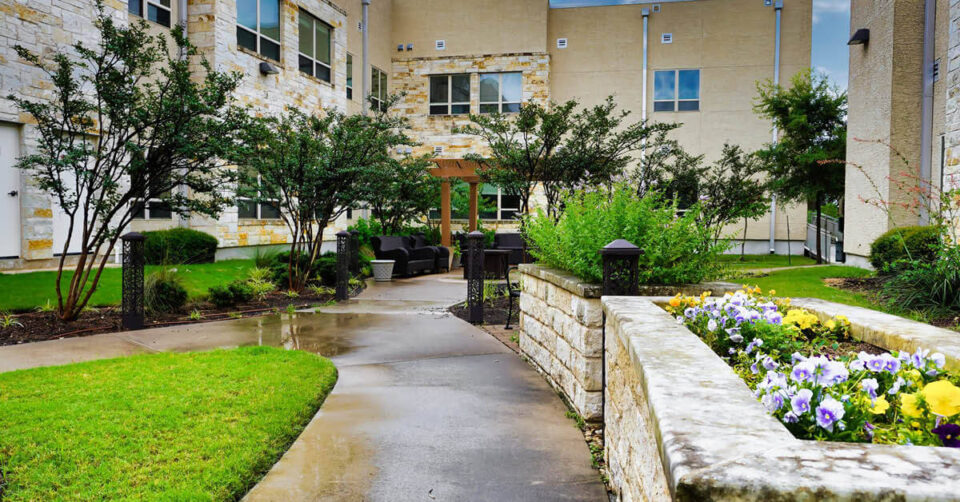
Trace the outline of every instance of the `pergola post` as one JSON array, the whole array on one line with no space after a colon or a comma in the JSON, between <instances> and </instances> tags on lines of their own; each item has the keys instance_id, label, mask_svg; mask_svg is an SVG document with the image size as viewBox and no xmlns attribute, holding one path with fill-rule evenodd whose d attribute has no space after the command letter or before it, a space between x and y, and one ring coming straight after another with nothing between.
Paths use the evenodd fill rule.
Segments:
<instances>
[{"instance_id":1,"label":"pergola post","mask_svg":"<svg viewBox=\"0 0 960 502\"><path fill-rule=\"evenodd\" d=\"M451 232L451 188L449 179L445 179L441 184L441 245L448 248L452 245Z\"/></svg>"},{"instance_id":2,"label":"pergola post","mask_svg":"<svg viewBox=\"0 0 960 502\"><path fill-rule=\"evenodd\" d=\"M469 231L472 232L477 230L478 216L478 182L469 182Z\"/></svg>"}]
</instances>

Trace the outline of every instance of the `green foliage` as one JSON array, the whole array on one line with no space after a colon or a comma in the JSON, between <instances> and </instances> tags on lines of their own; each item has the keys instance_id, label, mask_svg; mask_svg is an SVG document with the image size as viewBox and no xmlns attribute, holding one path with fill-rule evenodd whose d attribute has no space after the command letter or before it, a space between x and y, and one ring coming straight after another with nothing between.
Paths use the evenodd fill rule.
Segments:
<instances>
[{"instance_id":1,"label":"green foliage","mask_svg":"<svg viewBox=\"0 0 960 502\"><path fill-rule=\"evenodd\" d=\"M718 255L724 251L726 244L719 244L714 241L710 230L699 224L700 211L697 205L677 218L677 205L652 192L640 198L628 187L619 186L611 192L601 191L569 196L565 201L566 209L559 221L555 222L541 213L527 221L527 237L531 244L531 253L544 265L569 271L584 280L598 282L602 280L602 264L599 250L613 240L624 239L641 246L645 253L640 257L639 278L642 284L670 284L697 283L714 277L719 270Z\"/></svg>"},{"instance_id":2,"label":"green foliage","mask_svg":"<svg viewBox=\"0 0 960 502\"><path fill-rule=\"evenodd\" d=\"M407 156L383 162L379 167L378 171L369 182L372 186L365 200L373 215L387 234L395 235L408 223L426 218L439 199L441 179L429 174L429 168L434 165L425 157L416 157Z\"/></svg>"},{"instance_id":3,"label":"green foliage","mask_svg":"<svg viewBox=\"0 0 960 502\"><path fill-rule=\"evenodd\" d=\"M385 232L383 225L377 219L369 219L359 218L356 224L349 227L349 230L355 230L359 232L358 237L361 247L372 247L371 241L372 237L384 235L409 236L423 233L428 245L439 245L440 241L440 228L428 225L404 225L391 231L387 230ZM361 261L365 257L361 257Z\"/></svg>"},{"instance_id":4,"label":"green foliage","mask_svg":"<svg viewBox=\"0 0 960 502\"><path fill-rule=\"evenodd\" d=\"M2 313L0 316L0 329L4 329L14 327L14 326L21 327L24 325L18 321L16 317L6 313Z\"/></svg>"},{"instance_id":5,"label":"green foliage","mask_svg":"<svg viewBox=\"0 0 960 502\"><path fill-rule=\"evenodd\" d=\"M120 235L146 200L160 199L175 212L216 216L231 200L220 189L234 177L222 160L232 151L241 113L232 106L232 96L240 82L241 74L217 72L188 40L180 25L160 35L152 35L147 21L117 23L105 10L102 0L97 1L95 46L81 42L41 56L17 45L18 58L37 68L43 85L50 88L49 96L34 100L8 95L19 110L36 121L37 144L32 153L19 159L18 166L29 174L33 183L62 209L71 231L65 235L63 251L77 247L81 258L72 265L74 275L64 295L59 287L65 265L59 266L56 292L60 317L66 321L74 320L95 293L105 262L93 257L110 254ZM169 48L169 36L180 50Z\"/></svg>"},{"instance_id":6,"label":"green foliage","mask_svg":"<svg viewBox=\"0 0 960 502\"><path fill-rule=\"evenodd\" d=\"M257 202L276 205L293 238L287 256L291 258L286 288L301 291L312 278L313 262L319 255L326 227L349 208L378 197L384 188L381 179L389 169L401 168L413 170L423 168L425 159L396 158L391 154L402 146L414 146L415 142L406 134L409 126L403 117L386 112L399 97L391 96L383 108L368 115L348 115L333 109L326 110L322 116L307 114L290 107L280 116L250 117L242 132L242 146L234 152L233 160L243 168L243 179L238 191L240 195ZM409 194L405 191L394 200L405 199Z\"/></svg>"},{"instance_id":7,"label":"green foliage","mask_svg":"<svg viewBox=\"0 0 960 502\"><path fill-rule=\"evenodd\" d=\"M471 124L455 132L480 136L489 150L489 156L467 155L468 159L480 162L485 168L481 174L482 181L497 185L506 192L520 198L520 214L528 214L530 197L536 184L542 184L547 200L547 214L555 220L563 210L561 201L567 191L578 188L602 186L621 176L631 159L631 154L646 144L647 148L656 148L665 141L667 133L679 125L650 123L643 121L625 124L630 112L618 110L612 95L603 104L577 111L578 103L573 100L545 107L538 104L524 104L518 114L492 114L470 115Z\"/></svg>"},{"instance_id":8,"label":"green foliage","mask_svg":"<svg viewBox=\"0 0 960 502\"><path fill-rule=\"evenodd\" d=\"M185 228L173 228L164 230L145 232L144 253L147 264L157 265L203 263L214 263L218 241L214 236L197 230Z\"/></svg>"},{"instance_id":9,"label":"green foliage","mask_svg":"<svg viewBox=\"0 0 960 502\"><path fill-rule=\"evenodd\" d=\"M336 267L337 257L335 252L326 252L308 265L309 257L302 254L292 261L300 268L306 270L309 265L309 277L307 286L318 282L323 285L336 285ZM278 284L288 284L288 276L289 264L291 260L289 252L284 252L278 254L272 268L274 282Z\"/></svg>"},{"instance_id":10,"label":"green foliage","mask_svg":"<svg viewBox=\"0 0 960 502\"><path fill-rule=\"evenodd\" d=\"M248 281L244 280L235 280L226 285L216 285L209 288L208 295L209 300L216 308L225 308L248 302L254 298L254 291Z\"/></svg>"},{"instance_id":11,"label":"green foliage","mask_svg":"<svg viewBox=\"0 0 960 502\"><path fill-rule=\"evenodd\" d=\"M255 267L263 269L270 268L276 260L276 256L280 253L277 250L268 248L258 247L256 250L253 258Z\"/></svg>"},{"instance_id":12,"label":"green foliage","mask_svg":"<svg viewBox=\"0 0 960 502\"><path fill-rule=\"evenodd\" d=\"M461 180L451 180L451 218L464 220L469 218L469 183ZM478 215L492 212L497 210L497 203L481 196L478 196L477 201L478 211ZM477 187L478 193L482 193L483 184L479 182ZM439 208L441 205L439 197L434 207Z\"/></svg>"},{"instance_id":13,"label":"green foliage","mask_svg":"<svg viewBox=\"0 0 960 502\"><path fill-rule=\"evenodd\" d=\"M0 414L0 455L3 459L4 500L240 500L280 458L313 417L336 382L338 372L330 361L308 352L264 347L246 347L238 349L178 354L150 354L0 374L4 413Z\"/></svg>"},{"instance_id":14,"label":"green foliage","mask_svg":"<svg viewBox=\"0 0 960 502\"><path fill-rule=\"evenodd\" d=\"M264 301L270 293L277 289L276 284L271 280L273 276L273 271L268 268L261 268L257 267L250 270L247 282L252 290L253 296L260 301Z\"/></svg>"},{"instance_id":15,"label":"green foliage","mask_svg":"<svg viewBox=\"0 0 960 502\"><path fill-rule=\"evenodd\" d=\"M148 274L144 282L144 304L150 311L158 313L165 313L178 311L186 304L188 293L178 272L168 268L162 268L152 273Z\"/></svg>"},{"instance_id":16,"label":"green foliage","mask_svg":"<svg viewBox=\"0 0 960 502\"><path fill-rule=\"evenodd\" d=\"M940 244L940 229L936 226L913 226L893 228L880 236L871 244L870 259L871 264L879 273L891 273L896 266L896 262L900 260L911 260L926 263L931 263L935 260Z\"/></svg>"}]
</instances>

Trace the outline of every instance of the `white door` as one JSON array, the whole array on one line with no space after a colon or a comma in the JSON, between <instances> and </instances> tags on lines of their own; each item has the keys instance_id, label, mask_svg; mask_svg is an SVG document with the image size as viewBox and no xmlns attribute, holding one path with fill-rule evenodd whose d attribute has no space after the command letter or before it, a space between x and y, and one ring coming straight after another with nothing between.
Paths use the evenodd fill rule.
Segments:
<instances>
[{"instance_id":1,"label":"white door","mask_svg":"<svg viewBox=\"0 0 960 502\"><path fill-rule=\"evenodd\" d=\"M70 228L70 220L68 215L64 212L56 198L52 198L53 212L53 252L55 256L60 256L63 252L64 247ZM79 253L82 249L82 239L84 212L83 207L76 212L75 219L75 224L73 229L69 247L67 254ZM75 190L75 185L73 176L64 176L64 183L67 189L71 191Z\"/></svg>"},{"instance_id":2,"label":"white door","mask_svg":"<svg viewBox=\"0 0 960 502\"><path fill-rule=\"evenodd\" d=\"M16 166L16 162L19 155L19 126L11 124L0 123L0 258L19 257L21 249L20 214L20 171Z\"/></svg>"}]
</instances>

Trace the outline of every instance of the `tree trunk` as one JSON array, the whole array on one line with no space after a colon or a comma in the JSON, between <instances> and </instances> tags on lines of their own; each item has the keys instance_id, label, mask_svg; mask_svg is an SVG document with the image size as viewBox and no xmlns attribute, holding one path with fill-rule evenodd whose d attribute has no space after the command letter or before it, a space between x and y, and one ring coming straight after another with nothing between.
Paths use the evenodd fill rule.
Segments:
<instances>
[{"instance_id":1,"label":"tree trunk","mask_svg":"<svg viewBox=\"0 0 960 502\"><path fill-rule=\"evenodd\" d=\"M745 245L747 237L749 219L744 218L744 231L743 238L741 244L741 253L740 260L741 262L745 260Z\"/></svg>"},{"instance_id":2,"label":"tree trunk","mask_svg":"<svg viewBox=\"0 0 960 502\"><path fill-rule=\"evenodd\" d=\"M823 250L821 240L822 236L821 227L821 220L822 192L818 192L815 199L816 207L816 235L817 257L817 264L823 264Z\"/></svg>"}]
</instances>

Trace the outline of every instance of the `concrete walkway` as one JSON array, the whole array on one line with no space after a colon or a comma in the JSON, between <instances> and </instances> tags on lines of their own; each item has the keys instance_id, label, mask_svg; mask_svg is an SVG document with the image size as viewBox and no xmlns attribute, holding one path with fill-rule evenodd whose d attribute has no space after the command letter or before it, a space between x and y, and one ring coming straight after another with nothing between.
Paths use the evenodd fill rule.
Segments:
<instances>
[{"instance_id":1,"label":"concrete walkway","mask_svg":"<svg viewBox=\"0 0 960 502\"><path fill-rule=\"evenodd\" d=\"M250 501L333 500L606 500L606 495L580 433L564 415L566 409L544 380L528 365L490 335L446 313L445 307L463 298L466 284L453 273L373 285L355 300L312 312L45 342L0 348L0 371L154 351L184 351L262 344L313 351L331 358L340 370L339 380L332 394L292 447L245 499Z\"/></svg>"}]
</instances>

